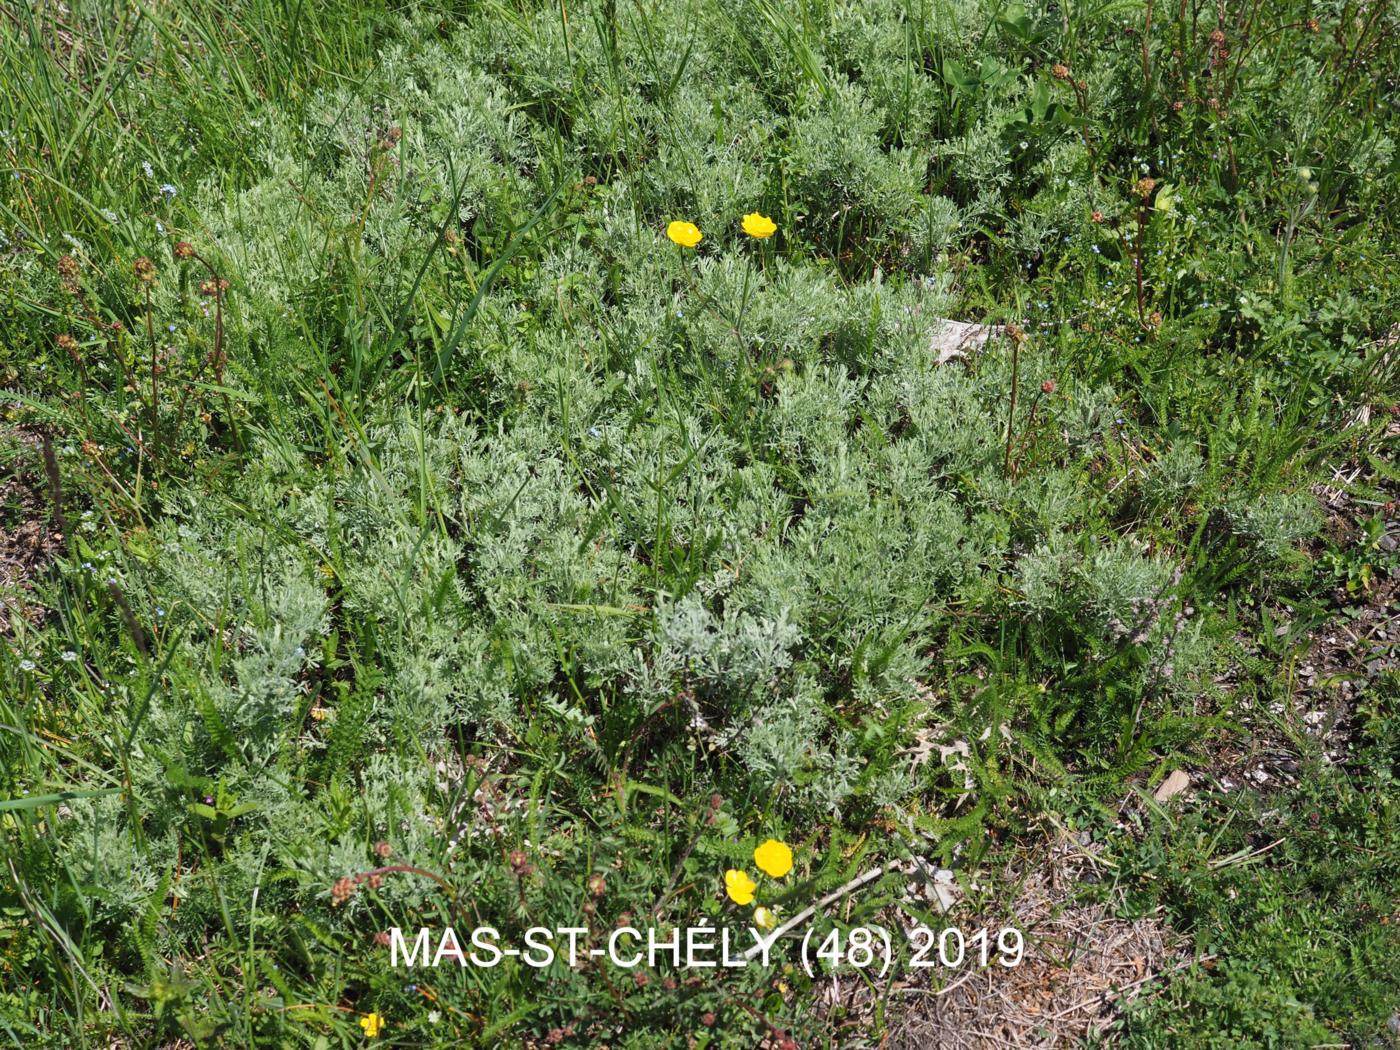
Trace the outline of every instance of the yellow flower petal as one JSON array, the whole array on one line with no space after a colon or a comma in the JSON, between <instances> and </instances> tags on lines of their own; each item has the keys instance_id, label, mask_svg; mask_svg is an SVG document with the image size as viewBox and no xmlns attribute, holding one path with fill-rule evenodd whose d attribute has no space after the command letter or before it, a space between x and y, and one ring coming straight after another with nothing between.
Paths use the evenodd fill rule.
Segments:
<instances>
[{"instance_id":1,"label":"yellow flower petal","mask_svg":"<svg viewBox=\"0 0 1400 1050\"><path fill-rule=\"evenodd\" d=\"M755 894L756 885L746 872L738 869L730 869L725 872L725 885L727 894L731 900L740 905L747 905L753 902Z\"/></svg>"},{"instance_id":2,"label":"yellow flower petal","mask_svg":"<svg viewBox=\"0 0 1400 1050\"><path fill-rule=\"evenodd\" d=\"M367 1038L375 1038L385 1026L384 1018L376 1012L372 1012L359 1020L359 1024Z\"/></svg>"},{"instance_id":3,"label":"yellow flower petal","mask_svg":"<svg viewBox=\"0 0 1400 1050\"><path fill-rule=\"evenodd\" d=\"M770 909L760 905L753 913L753 919L754 925L761 929L772 929L777 923L776 917Z\"/></svg>"},{"instance_id":4,"label":"yellow flower petal","mask_svg":"<svg viewBox=\"0 0 1400 1050\"><path fill-rule=\"evenodd\" d=\"M791 870L793 863L792 851L786 844L774 839L769 839L754 850L754 858L756 865L764 872L774 878L782 878Z\"/></svg>"},{"instance_id":5,"label":"yellow flower petal","mask_svg":"<svg viewBox=\"0 0 1400 1050\"><path fill-rule=\"evenodd\" d=\"M756 211L743 216L742 227L745 233L752 237L759 239L764 239L773 235L777 229L776 224L769 218Z\"/></svg>"},{"instance_id":6,"label":"yellow flower petal","mask_svg":"<svg viewBox=\"0 0 1400 1050\"><path fill-rule=\"evenodd\" d=\"M703 235L695 224L687 221L677 220L668 224L666 231L668 238L678 245L688 248L694 248L701 240Z\"/></svg>"}]
</instances>

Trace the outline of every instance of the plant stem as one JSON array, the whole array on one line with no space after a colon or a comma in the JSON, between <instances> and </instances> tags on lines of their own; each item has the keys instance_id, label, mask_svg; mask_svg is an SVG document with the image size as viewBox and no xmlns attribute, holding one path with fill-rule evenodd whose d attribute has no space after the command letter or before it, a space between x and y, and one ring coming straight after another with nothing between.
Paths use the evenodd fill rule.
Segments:
<instances>
[{"instance_id":1,"label":"plant stem","mask_svg":"<svg viewBox=\"0 0 1400 1050\"><path fill-rule=\"evenodd\" d=\"M1014 421L1017 404L1019 376L1019 359L1021 343L1024 338L1018 330L1012 330L1013 326L1008 326L1008 334L1012 343L1012 371L1009 408L1007 422L1004 461L1004 476L1009 479L1012 477L1012 445L1014 429Z\"/></svg>"},{"instance_id":2,"label":"plant stem","mask_svg":"<svg viewBox=\"0 0 1400 1050\"><path fill-rule=\"evenodd\" d=\"M152 446L155 460L160 458L160 433L158 413L158 349L154 334L150 285L145 284L145 318L150 350L150 384L151 388L150 417L152 432Z\"/></svg>"}]
</instances>

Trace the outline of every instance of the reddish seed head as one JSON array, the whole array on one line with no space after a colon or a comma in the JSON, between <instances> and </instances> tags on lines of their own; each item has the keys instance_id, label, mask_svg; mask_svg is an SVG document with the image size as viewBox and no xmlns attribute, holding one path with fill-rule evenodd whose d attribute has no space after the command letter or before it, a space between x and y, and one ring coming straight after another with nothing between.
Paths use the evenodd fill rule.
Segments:
<instances>
[{"instance_id":1,"label":"reddish seed head","mask_svg":"<svg viewBox=\"0 0 1400 1050\"><path fill-rule=\"evenodd\" d=\"M186 241L180 241L174 247L174 254L178 259L185 260L193 257L195 253L194 249L191 243Z\"/></svg>"},{"instance_id":2,"label":"reddish seed head","mask_svg":"<svg viewBox=\"0 0 1400 1050\"><path fill-rule=\"evenodd\" d=\"M590 895L596 898L600 898L605 894L606 888L606 884L605 877L601 874L593 874L588 880L588 891Z\"/></svg>"},{"instance_id":3,"label":"reddish seed head","mask_svg":"<svg viewBox=\"0 0 1400 1050\"><path fill-rule=\"evenodd\" d=\"M155 281L156 269L152 261L147 257L142 256L133 261L133 271L138 280L147 285Z\"/></svg>"},{"instance_id":4,"label":"reddish seed head","mask_svg":"<svg viewBox=\"0 0 1400 1050\"><path fill-rule=\"evenodd\" d=\"M1105 217L1103 212L1100 210L1094 210L1091 214L1091 221L1098 225L1103 222Z\"/></svg>"},{"instance_id":5,"label":"reddish seed head","mask_svg":"<svg viewBox=\"0 0 1400 1050\"><path fill-rule=\"evenodd\" d=\"M1041 384L1041 392L1046 395L1051 395L1056 391L1057 387L1054 380L1047 380Z\"/></svg>"},{"instance_id":6,"label":"reddish seed head","mask_svg":"<svg viewBox=\"0 0 1400 1050\"><path fill-rule=\"evenodd\" d=\"M1067 66L1061 63L1057 63L1052 66L1052 75L1057 79L1066 81L1070 79L1070 72Z\"/></svg>"},{"instance_id":7,"label":"reddish seed head","mask_svg":"<svg viewBox=\"0 0 1400 1050\"><path fill-rule=\"evenodd\" d=\"M388 842L382 840L376 842L373 848L375 855L381 859L388 859L392 853L392 848Z\"/></svg>"},{"instance_id":8,"label":"reddish seed head","mask_svg":"<svg viewBox=\"0 0 1400 1050\"><path fill-rule=\"evenodd\" d=\"M390 945L391 941L391 935L386 931L379 931L374 936L374 943L380 947L386 947Z\"/></svg>"},{"instance_id":9,"label":"reddish seed head","mask_svg":"<svg viewBox=\"0 0 1400 1050\"><path fill-rule=\"evenodd\" d=\"M708 1011L701 1015L701 1023L707 1027L713 1027L718 1019L713 1011Z\"/></svg>"},{"instance_id":10,"label":"reddish seed head","mask_svg":"<svg viewBox=\"0 0 1400 1050\"><path fill-rule=\"evenodd\" d=\"M342 904L354 896L356 889L356 882L350 878L342 878L335 881L332 886L331 893L332 903L337 905Z\"/></svg>"}]
</instances>

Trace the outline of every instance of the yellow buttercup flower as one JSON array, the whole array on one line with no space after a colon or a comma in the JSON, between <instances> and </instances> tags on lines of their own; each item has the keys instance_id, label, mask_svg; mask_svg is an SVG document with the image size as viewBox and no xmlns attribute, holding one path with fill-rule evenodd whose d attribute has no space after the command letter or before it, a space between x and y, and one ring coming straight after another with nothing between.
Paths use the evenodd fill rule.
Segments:
<instances>
[{"instance_id":1,"label":"yellow buttercup flower","mask_svg":"<svg viewBox=\"0 0 1400 1050\"><path fill-rule=\"evenodd\" d=\"M745 233L756 239L764 239L773 235L777 229L776 224L769 218L756 211L743 216L742 227Z\"/></svg>"},{"instance_id":2,"label":"yellow buttercup flower","mask_svg":"<svg viewBox=\"0 0 1400 1050\"><path fill-rule=\"evenodd\" d=\"M747 905L753 902L756 889L756 885L746 872L738 869L730 869L725 872L725 885L727 894L731 900L740 905Z\"/></svg>"},{"instance_id":3,"label":"yellow buttercup flower","mask_svg":"<svg viewBox=\"0 0 1400 1050\"><path fill-rule=\"evenodd\" d=\"M769 839L754 850L754 858L756 865L764 872L774 878L782 878L791 870L793 863L792 851L786 844L774 839Z\"/></svg>"},{"instance_id":4,"label":"yellow buttercup flower","mask_svg":"<svg viewBox=\"0 0 1400 1050\"><path fill-rule=\"evenodd\" d=\"M676 220L668 224L666 231L668 238L678 245L688 248L694 248L701 240L703 235L695 224L687 221Z\"/></svg>"},{"instance_id":5,"label":"yellow buttercup flower","mask_svg":"<svg viewBox=\"0 0 1400 1050\"><path fill-rule=\"evenodd\" d=\"M360 1019L359 1024L367 1038L376 1038L385 1026L384 1018L376 1012L373 1012Z\"/></svg>"},{"instance_id":6,"label":"yellow buttercup flower","mask_svg":"<svg viewBox=\"0 0 1400 1050\"><path fill-rule=\"evenodd\" d=\"M769 908L760 905L753 913L753 919L754 925L761 929L771 929L775 926L777 921L775 916Z\"/></svg>"}]
</instances>

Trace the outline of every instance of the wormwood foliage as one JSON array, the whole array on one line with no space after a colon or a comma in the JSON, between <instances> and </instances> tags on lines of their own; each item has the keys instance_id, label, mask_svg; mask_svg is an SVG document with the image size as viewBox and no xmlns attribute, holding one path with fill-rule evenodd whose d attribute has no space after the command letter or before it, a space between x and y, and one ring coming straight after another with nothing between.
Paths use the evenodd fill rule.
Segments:
<instances>
[{"instance_id":1,"label":"wormwood foliage","mask_svg":"<svg viewBox=\"0 0 1400 1050\"><path fill-rule=\"evenodd\" d=\"M1380 1036L1395 1002L1396 937L1379 923L1396 876L1393 679L1360 688L1358 760L1288 738L1304 772L1286 826L1307 830L1249 886L1234 861L1281 818L1263 800L1214 798L1190 818L1114 814L1173 767L1207 774L1296 698L1287 674L1339 582L1363 606L1396 568L1385 535L1394 497L1396 14L1383 4L1189 6L701 0L663 4L118 4L26 5L0 18L0 337L7 537L39 524L63 535L0 647L0 1031L14 1045L545 1045L878 1045L895 1004L884 998L853 1023L798 971L680 974L584 968L390 971L390 927L494 925L516 943L528 926L743 924L723 881L771 838L792 846L792 871L742 893L779 922L871 866L916 853L988 888L999 856L1057 825L1105 835L1127 883L1115 905L1163 912L1222 961L1157 991L1112 1034L1135 1045L1307 1045ZM1365 952L1333 951L1270 925L1296 882L1321 886L1309 920L1329 938L1365 934ZM1314 490L1341 477L1369 517L1356 544L1339 543ZM940 349L944 317L996 325L985 345ZM877 915L902 889L896 875L863 889L850 919ZM1298 816L1312 796L1339 798L1334 815Z\"/></svg>"}]
</instances>

